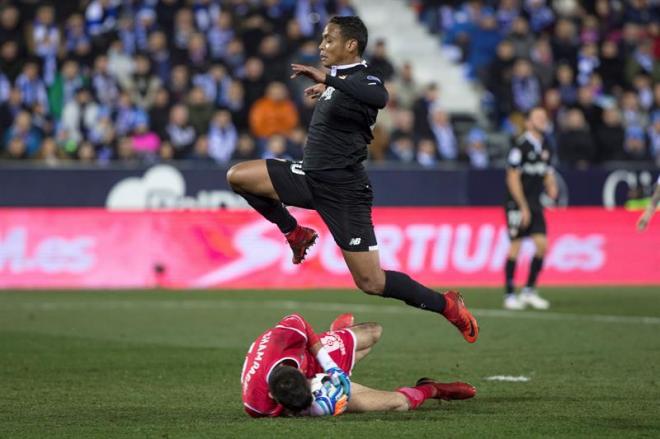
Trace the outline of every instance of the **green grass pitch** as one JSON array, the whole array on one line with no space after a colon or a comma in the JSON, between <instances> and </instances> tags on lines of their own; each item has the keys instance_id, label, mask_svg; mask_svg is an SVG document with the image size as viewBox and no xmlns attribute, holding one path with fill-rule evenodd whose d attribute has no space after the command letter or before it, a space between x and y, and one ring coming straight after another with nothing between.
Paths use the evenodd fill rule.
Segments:
<instances>
[{"instance_id":1,"label":"green grass pitch","mask_svg":"<svg viewBox=\"0 0 660 439\"><path fill-rule=\"evenodd\" d=\"M660 437L660 288L613 288L544 289L553 306L549 312L503 312L499 290L464 290L464 298L481 323L481 335L476 345L469 345L442 317L353 291L291 292L222 291L204 292L130 291L116 292L0 292L0 438L223 437L286 438L459 437ZM242 412L239 377L247 346L260 332L291 311L301 312L319 331L326 328L336 314L352 310L359 321L378 321L385 327L382 340L365 360L357 365L352 380L385 390L414 383L420 376L432 376L445 381L464 380L479 388L476 399L451 403L428 402L416 412L349 415L326 419L251 419ZM498 382L485 379L497 375L527 376L529 382Z\"/></svg>"}]
</instances>

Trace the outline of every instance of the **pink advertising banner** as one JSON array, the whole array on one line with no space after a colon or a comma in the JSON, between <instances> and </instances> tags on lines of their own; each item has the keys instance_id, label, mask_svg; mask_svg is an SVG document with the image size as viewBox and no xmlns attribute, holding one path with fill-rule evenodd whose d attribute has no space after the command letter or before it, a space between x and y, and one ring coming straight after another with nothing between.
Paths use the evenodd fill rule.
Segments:
<instances>
[{"instance_id":1,"label":"pink advertising banner","mask_svg":"<svg viewBox=\"0 0 660 439\"><path fill-rule=\"evenodd\" d=\"M199 288L301 288L354 287L338 247L315 212L294 211L300 222L316 228L321 236L302 265L293 266L289 248L277 229L251 211L189 212L110 212L100 209L1 209L0 214L0 288L119 288L142 287ZM376 208L374 213L381 263L385 269L404 271L423 283L438 287L497 286L501 284L508 243L503 211L495 208ZM547 285L660 285L660 218L643 234L637 233L634 226L639 213L595 208L547 211L550 243L540 283ZM518 276L524 278L534 245L525 243Z\"/></svg>"}]
</instances>

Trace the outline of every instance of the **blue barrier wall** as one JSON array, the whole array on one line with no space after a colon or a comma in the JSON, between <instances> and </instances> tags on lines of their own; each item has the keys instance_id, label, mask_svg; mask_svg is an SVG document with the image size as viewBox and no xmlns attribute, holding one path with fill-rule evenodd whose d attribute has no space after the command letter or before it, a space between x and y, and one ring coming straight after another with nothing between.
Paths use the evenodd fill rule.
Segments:
<instances>
[{"instance_id":1,"label":"blue barrier wall","mask_svg":"<svg viewBox=\"0 0 660 439\"><path fill-rule=\"evenodd\" d=\"M243 200L230 191L225 179L226 168L194 168L165 165L132 168L49 168L19 167L0 165L0 206L23 207L77 207L192 208L212 208L239 206L243 204ZM380 168L368 169L375 191L375 204L382 206L494 206L502 204L504 195L504 169L478 170L431 170ZM586 171L560 170L561 204L575 206L604 206L622 205L627 199L630 188L638 187L642 192L651 192L659 171L655 167L632 171L596 169Z\"/></svg>"}]
</instances>

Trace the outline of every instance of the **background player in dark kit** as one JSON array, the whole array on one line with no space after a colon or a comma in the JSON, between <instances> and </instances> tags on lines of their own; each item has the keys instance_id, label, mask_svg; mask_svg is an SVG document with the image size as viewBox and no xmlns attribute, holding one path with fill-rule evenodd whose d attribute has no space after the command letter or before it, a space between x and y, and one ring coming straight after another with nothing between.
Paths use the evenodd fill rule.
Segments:
<instances>
[{"instance_id":1,"label":"background player in dark kit","mask_svg":"<svg viewBox=\"0 0 660 439\"><path fill-rule=\"evenodd\" d=\"M478 336L477 322L464 305L461 296L457 292L438 293L418 283L404 273L383 270L380 265L378 249L371 214L373 194L370 182L362 164L367 156L367 146L372 139L371 126L375 123L378 111L387 104L388 94L381 79L369 70L362 58L368 39L367 29L358 17L333 17L324 29L323 38L319 46L321 62L329 71L303 65L292 64L293 77L304 76L317 83L306 89L305 93L318 99L310 125L302 163L273 160L258 160L240 163L229 170L227 177L232 188L244 197L252 207L277 226L285 235L293 251L293 263L300 263L318 235L314 230L299 225L283 205L315 209L320 215L342 251L344 258L356 284L364 293L399 299L412 306L440 313L456 326L468 342L475 342Z\"/></svg>"},{"instance_id":2,"label":"background player in dark kit","mask_svg":"<svg viewBox=\"0 0 660 439\"><path fill-rule=\"evenodd\" d=\"M547 246L546 225L541 198L544 190L551 199L557 198L557 187L551 162L551 152L544 136L548 126L548 118L544 108L533 108L526 117L526 130L509 152L506 177L507 196L505 208L509 236L511 243L505 268L506 287L504 305L507 309L518 310L530 306L536 309L549 309L549 302L539 296L536 290L537 278L542 268ZM514 285L515 266L522 242L524 237L531 237L535 245L535 254L531 262L527 282L520 295L516 296Z\"/></svg>"}]
</instances>

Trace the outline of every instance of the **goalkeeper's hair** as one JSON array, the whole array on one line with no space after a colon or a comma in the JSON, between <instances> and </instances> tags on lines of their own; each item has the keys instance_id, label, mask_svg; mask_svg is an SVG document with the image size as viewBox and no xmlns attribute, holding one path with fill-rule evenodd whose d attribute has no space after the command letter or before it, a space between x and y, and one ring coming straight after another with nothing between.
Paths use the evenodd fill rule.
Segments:
<instances>
[{"instance_id":1,"label":"goalkeeper's hair","mask_svg":"<svg viewBox=\"0 0 660 439\"><path fill-rule=\"evenodd\" d=\"M298 413L310 407L313 399L310 388L310 384L301 371L294 367L283 365L277 367L272 371L268 380L269 391L275 400L287 409L294 413Z\"/></svg>"}]
</instances>

